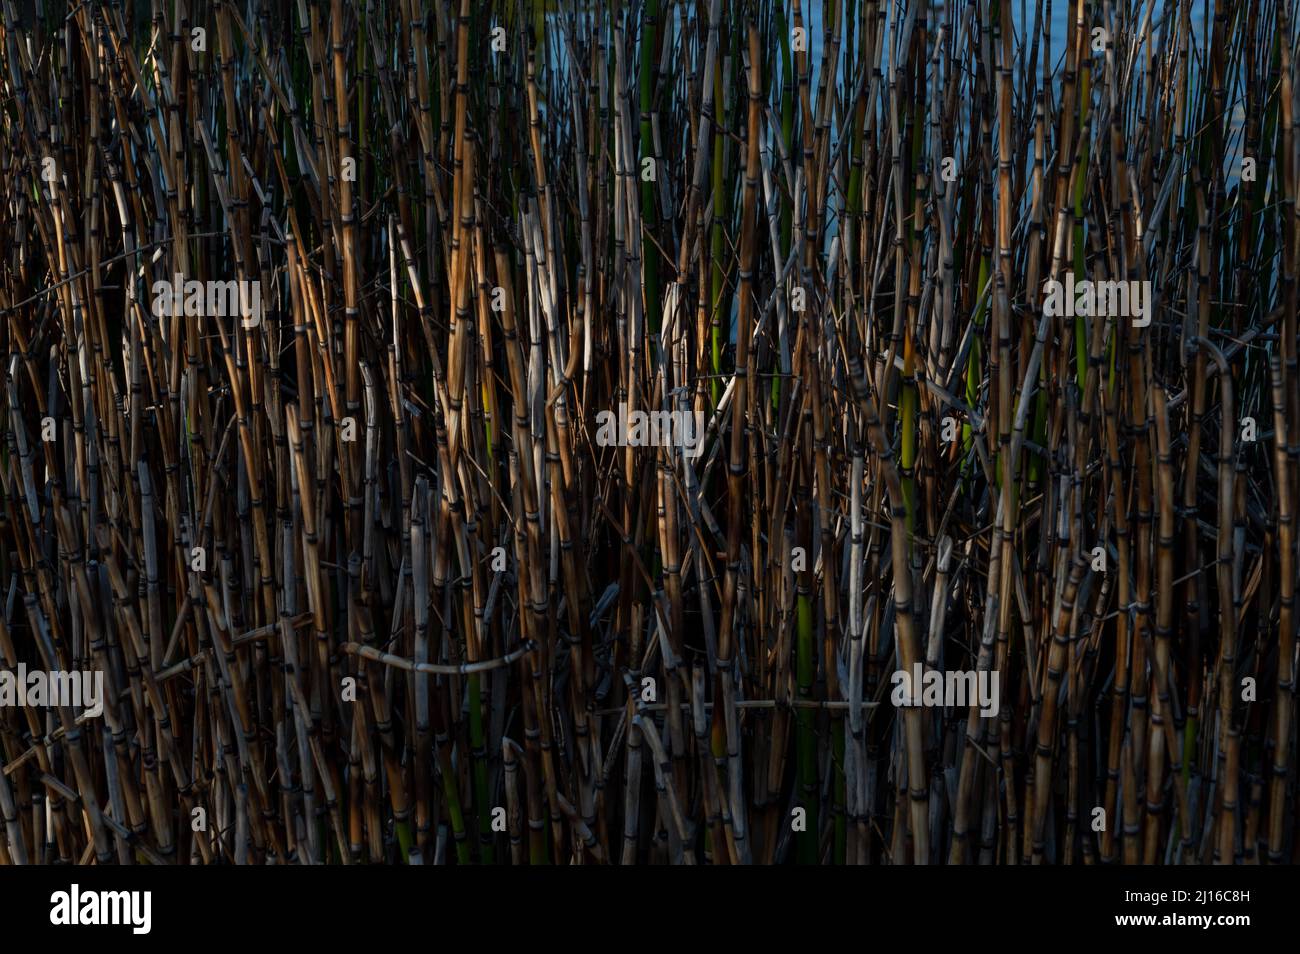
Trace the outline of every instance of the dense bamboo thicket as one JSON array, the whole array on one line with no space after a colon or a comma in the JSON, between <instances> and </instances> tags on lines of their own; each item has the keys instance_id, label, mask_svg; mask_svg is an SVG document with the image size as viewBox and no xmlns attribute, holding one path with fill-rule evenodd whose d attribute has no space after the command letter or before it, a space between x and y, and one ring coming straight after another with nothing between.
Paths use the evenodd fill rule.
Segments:
<instances>
[{"instance_id":1,"label":"dense bamboo thicket","mask_svg":"<svg viewBox=\"0 0 1300 954\"><path fill-rule=\"evenodd\" d=\"M0 864L1288 863L1297 859L1296 606L1300 431L1297 299L1300 151L1296 0L973 0L934 5L870 0L115 0L4 2L0 46L0 668L103 672L103 714L78 704L0 705ZM894 673L916 668L990 682L993 704L895 705ZM697 441L604 440L597 423L619 408L701 420ZM1149 289L1125 314L1045 308L1053 286L1091 281ZM212 308L211 288L260 288L261 310ZM160 289L176 279L210 289L188 313Z\"/></svg>"}]
</instances>

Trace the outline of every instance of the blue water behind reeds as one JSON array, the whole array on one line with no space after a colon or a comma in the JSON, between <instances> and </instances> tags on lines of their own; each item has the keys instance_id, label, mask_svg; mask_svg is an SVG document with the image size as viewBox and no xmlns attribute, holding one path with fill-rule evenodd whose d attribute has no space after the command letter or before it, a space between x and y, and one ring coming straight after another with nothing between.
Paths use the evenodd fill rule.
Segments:
<instances>
[{"instance_id":1,"label":"blue water behind reeds","mask_svg":"<svg viewBox=\"0 0 1300 954\"><path fill-rule=\"evenodd\" d=\"M1051 96L1059 98L1066 50L1076 10L1074 0L1045 0L1042 17L1048 21L1047 42ZM1031 69L1037 84L1042 84L1042 26L1038 5L1027 0L1012 0L1013 47L1017 59L1016 83L1020 77L1019 61L1038 51ZM816 96L822 70L827 36L824 1L814 0L802 3L802 21L806 29L811 77L810 95ZM1238 178L1243 135L1242 77L1238 76L1227 92L1227 108L1233 112L1223 165L1229 190ZM1212 10L1204 0L1195 0L1190 10L1191 41L1189 49L1190 89L1195 90L1207 59L1205 40L1210 35ZM1150 46L1160 51L1163 37L1176 26L1179 4L1151 0L1138 8L1133 30L1149 15ZM851 54L844 49L848 23L840 23L841 46L835 65L837 86L841 91L859 82L867 65L857 61L862 42L859 36ZM940 24L967 31L970 5L962 1L953 7L932 2L927 13L928 43L934 44ZM684 30L697 31L699 25L693 21L698 9L694 4L672 5L670 15L658 24L672 50L679 48ZM829 252L837 236L847 183L831 182L829 190L822 253ZM897 44L902 20L909 14L906 1L889 5L885 14L896 21L884 33ZM553 62L563 71L568 62L557 30L551 35ZM776 71L773 81L779 90L782 80L779 60L769 51L764 53L774 59L764 69ZM832 109L831 148L835 150L842 130ZM664 156L669 161L691 161L685 154L686 143L677 143L678 154ZM882 74L888 82L891 49L882 51ZM959 157L972 147L968 138L951 145ZM838 4L843 16L856 16L860 5ZM766 127L764 150L775 150L772 127ZM736 302L733 294L730 338L734 344ZM1033 160L1028 150L1017 159L1026 165ZM685 74L666 79L671 83L686 83ZM639 18L625 24L628 30L639 30ZM792 8L787 8L788 25L793 26ZM771 12L764 4L763 15ZM738 192L731 203L736 207ZM635 84L635 74L628 81Z\"/></svg>"}]
</instances>

